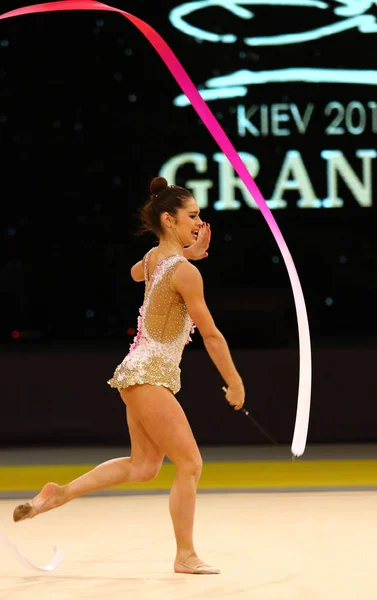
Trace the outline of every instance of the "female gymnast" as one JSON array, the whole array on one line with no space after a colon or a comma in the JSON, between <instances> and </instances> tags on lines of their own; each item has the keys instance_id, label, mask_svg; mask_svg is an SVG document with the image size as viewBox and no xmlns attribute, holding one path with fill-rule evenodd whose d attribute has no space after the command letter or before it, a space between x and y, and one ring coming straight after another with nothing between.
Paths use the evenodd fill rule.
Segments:
<instances>
[{"instance_id":1,"label":"female gymnast","mask_svg":"<svg viewBox=\"0 0 377 600\"><path fill-rule=\"evenodd\" d=\"M101 464L89 472L64 486L49 482L32 501L16 507L13 515L14 521L31 518L83 495L128 482L148 481L158 476L165 454L176 467L169 503L177 547L174 568L175 572L194 574L219 574L220 570L202 563L194 549L193 530L197 486L202 468L202 459L191 429L183 410L175 397L180 388L180 362L184 346L190 339L194 323L199 330L208 353L227 385L226 400L236 411L243 407L245 394L242 380L235 367L226 341L215 325L204 298L202 278L199 270L187 260L206 256L210 238L210 226L200 220L198 204L189 191L178 186L168 186L166 179L157 176L150 185L151 196L141 211L143 228L155 233L160 242L131 268L131 277L138 282L145 281L145 295L138 322L137 334L129 352L108 382L112 388L117 388L127 409L127 419L131 442L131 456L114 459Z\"/></svg>"}]
</instances>

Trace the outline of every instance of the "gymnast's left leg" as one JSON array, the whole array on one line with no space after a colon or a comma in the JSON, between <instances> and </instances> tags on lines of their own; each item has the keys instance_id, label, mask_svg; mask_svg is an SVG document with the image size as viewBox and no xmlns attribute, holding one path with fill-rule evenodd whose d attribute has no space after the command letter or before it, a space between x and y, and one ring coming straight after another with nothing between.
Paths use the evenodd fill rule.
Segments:
<instances>
[{"instance_id":1,"label":"gymnast's left leg","mask_svg":"<svg viewBox=\"0 0 377 600\"><path fill-rule=\"evenodd\" d=\"M127 418L131 441L131 456L118 458L107 461L99 465L90 471L64 486L60 486L55 483L47 483L39 494L30 502L17 506L13 515L14 521L19 521L28 518L32 518L42 513L58 507L78 497L125 483L147 481L153 479L158 475L163 461L164 455L150 438L134 413L132 407L127 407Z\"/></svg>"}]
</instances>

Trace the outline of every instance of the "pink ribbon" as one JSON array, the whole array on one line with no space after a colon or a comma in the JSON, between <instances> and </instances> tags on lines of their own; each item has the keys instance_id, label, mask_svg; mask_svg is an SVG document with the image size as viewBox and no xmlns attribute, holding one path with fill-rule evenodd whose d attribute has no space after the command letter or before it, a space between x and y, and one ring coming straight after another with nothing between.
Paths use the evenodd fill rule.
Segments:
<instances>
[{"instance_id":1,"label":"pink ribbon","mask_svg":"<svg viewBox=\"0 0 377 600\"><path fill-rule=\"evenodd\" d=\"M310 410L311 384L311 348L309 327L305 303L299 278L291 254L276 222L261 193L240 157L220 125L207 105L202 98L175 55L163 39L150 25L133 15L114 7L98 2L90 0L65 0L20 8L1 15L1 19L34 13L45 12L75 10L102 10L119 13L128 19L142 32L158 53L189 100L204 124L232 165L235 171L244 183L257 204L269 226L282 254L287 269L291 284L296 308L298 327L300 359L298 398L295 427L291 450L293 455L297 457L304 453L306 444Z\"/></svg>"}]
</instances>

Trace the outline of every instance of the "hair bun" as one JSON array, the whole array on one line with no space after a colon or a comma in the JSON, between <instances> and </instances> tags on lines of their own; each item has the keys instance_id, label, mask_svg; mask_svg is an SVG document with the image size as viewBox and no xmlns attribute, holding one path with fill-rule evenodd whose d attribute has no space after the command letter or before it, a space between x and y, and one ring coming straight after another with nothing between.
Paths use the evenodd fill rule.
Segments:
<instances>
[{"instance_id":1,"label":"hair bun","mask_svg":"<svg viewBox=\"0 0 377 600\"><path fill-rule=\"evenodd\" d=\"M160 193L165 190L168 186L168 184L167 180L163 177L157 177L152 180L152 181L150 185L150 192L155 195L159 194Z\"/></svg>"}]
</instances>

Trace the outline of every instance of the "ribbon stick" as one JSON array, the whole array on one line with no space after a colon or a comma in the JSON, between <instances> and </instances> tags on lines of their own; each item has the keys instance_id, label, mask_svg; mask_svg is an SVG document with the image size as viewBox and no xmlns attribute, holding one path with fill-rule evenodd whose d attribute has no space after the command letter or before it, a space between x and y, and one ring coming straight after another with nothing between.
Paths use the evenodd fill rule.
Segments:
<instances>
[{"instance_id":1,"label":"ribbon stick","mask_svg":"<svg viewBox=\"0 0 377 600\"><path fill-rule=\"evenodd\" d=\"M210 133L215 140L254 199L263 215L277 243L283 257L291 283L297 314L300 360L298 399L296 418L293 440L291 449L294 456L301 456L305 450L309 420L311 389L311 348L309 327L305 302L299 278L291 254L276 222L260 191L237 152L224 131L207 105L173 52L160 35L148 24L134 15L100 2L89 0L64 0L20 8L1 15L0 19L35 13L74 10L101 10L119 13L133 23L144 35L155 49L166 65Z\"/></svg>"},{"instance_id":2,"label":"ribbon stick","mask_svg":"<svg viewBox=\"0 0 377 600\"><path fill-rule=\"evenodd\" d=\"M63 552L56 547L54 547L54 556L50 563L45 566L38 566L29 559L6 537L4 533L0 529L0 541L5 547L12 556L16 559L18 563L27 568L32 570L42 572L49 572L54 570L62 564L64 556Z\"/></svg>"}]
</instances>

